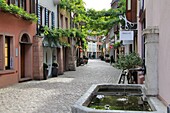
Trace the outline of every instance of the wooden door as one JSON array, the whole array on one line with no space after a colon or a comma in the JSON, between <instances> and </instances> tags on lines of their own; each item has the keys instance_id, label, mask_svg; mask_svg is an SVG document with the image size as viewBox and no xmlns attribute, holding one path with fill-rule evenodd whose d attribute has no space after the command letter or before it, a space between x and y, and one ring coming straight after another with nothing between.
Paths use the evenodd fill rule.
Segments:
<instances>
[{"instance_id":1,"label":"wooden door","mask_svg":"<svg viewBox=\"0 0 170 113\"><path fill-rule=\"evenodd\" d=\"M25 78L25 45L23 44L21 44L21 78Z\"/></svg>"}]
</instances>

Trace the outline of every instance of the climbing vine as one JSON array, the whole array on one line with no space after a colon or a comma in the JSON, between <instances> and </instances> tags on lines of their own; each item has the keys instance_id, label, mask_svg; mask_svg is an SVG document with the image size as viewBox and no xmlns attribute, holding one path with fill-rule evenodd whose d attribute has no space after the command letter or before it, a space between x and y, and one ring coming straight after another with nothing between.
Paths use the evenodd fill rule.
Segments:
<instances>
[{"instance_id":1,"label":"climbing vine","mask_svg":"<svg viewBox=\"0 0 170 113\"><path fill-rule=\"evenodd\" d=\"M83 48L87 48L87 44L86 37L88 35L99 36L103 35L107 35L109 31L114 25L119 23L120 22L119 17L119 15L125 13L125 10L126 0L119 0L118 7L117 9L113 9L97 11L93 9L87 9L86 11L85 4L83 1L84 0L61 0L60 5L59 3L60 8L66 9L68 11L73 13L74 14L73 18L73 22L77 24L78 27L77 27L79 35L75 35L78 37L81 37L81 39L80 41L82 42Z\"/></svg>"},{"instance_id":2,"label":"climbing vine","mask_svg":"<svg viewBox=\"0 0 170 113\"><path fill-rule=\"evenodd\" d=\"M85 9L85 2L84 4L83 0L61 0L60 5L59 3L60 8L63 8L69 11L74 13L74 17L73 19L74 23L84 23L84 25L81 25L81 27L82 31L88 35L107 35L108 31L116 24L120 22L119 17L119 15L125 13L126 5L126 0L119 0L118 4L118 8L117 9L113 9L97 11L93 9Z\"/></svg>"},{"instance_id":3,"label":"climbing vine","mask_svg":"<svg viewBox=\"0 0 170 113\"><path fill-rule=\"evenodd\" d=\"M65 39L64 37L73 38L77 38L78 36L84 45L82 46L85 48L87 48L85 44L86 44L86 39L87 35L86 35L78 29L74 28L68 29L63 29L59 28L57 29L55 28L51 29L47 26L45 26L40 29L41 33L42 33L46 36L46 40L47 39L49 43L54 42L57 46L57 42L58 43L61 45L69 47L70 45Z\"/></svg>"},{"instance_id":4,"label":"climbing vine","mask_svg":"<svg viewBox=\"0 0 170 113\"><path fill-rule=\"evenodd\" d=\"M18 15L18 16L23 18L23 19L32 21L37 22L38 19L36 15L34 14L30 14L25 11L21 8L20 8L17 6L13 4L8 5L5 0L0 0L0 8L2 11L7 12L9 13Z\"/></svg>"}]
</instances>

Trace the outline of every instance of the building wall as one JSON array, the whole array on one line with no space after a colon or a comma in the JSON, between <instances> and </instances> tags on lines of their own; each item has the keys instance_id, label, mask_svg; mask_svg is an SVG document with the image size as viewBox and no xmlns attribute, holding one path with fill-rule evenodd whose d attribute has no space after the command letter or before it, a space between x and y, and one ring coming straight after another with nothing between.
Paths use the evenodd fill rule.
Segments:
<instances>
[{"instance_id":1,"label":"building wall","mask_svg":"<svg viewBox=\"0 0 170 113\"><path fill-rule=\"evenodd\" d=\"M157 4L159 4L160 9L160 13L159 30L159 57L158 55L159 61L159 71L158 69L159 75L159 95L165 100L167 104L170 104L170 88L167 86L170 86L170 77L169 73L170 69L170 53L169 48L170 40L169 35L170 37L170 13L169 15L170 9L170 2L169 0L165 0L162 2L157 2Z\"/></svg>"},{"instance_id":2,"label":"building wall","mask_svg":"<svg viewBox=\"0 0 170 113\"><path fill-rule=\"evenodd\" d=\"M57 25L58 23L57 23L57 14L59 13L57 12L57 5L54 5L53 0L39 0L39 3L38 3L40 6L42 6L53 12L54 12L54 15L55 15L55 28L58 28L58 25ZM44 18L43 21L45 21ZM44 22L42 22L44 24ZM43 15L44 16L44 15ZM51 17L50 17L51 18ZM51 20L51 19L50 19Z\"/></svg>"},{"instance_id":3,"label":"building wall","mask_svg":"<svg viewBox=\"0 0 170 113\"><path fill-rule=\"evenodd\" d=\"M95 55L95 58L99 58L99 57L102 53L102 51L100 50L102 46L103 42L102 44L102 37L100 36L89 36L87 37L88 43L88 48L87 49L88 55L86 56L91 57L93 55Z\"/></svg>"},{"instance_id":4,"label":"building wall","mask_svg":"<svg viewBox=\"0 0 170 113\"><path fill-rule=\"evenodd\" d=\"M36 28L36 24L29 21L27 21L19 17L17 17L14 15L7 13L0 12L0 36L1 40L4 35L11 36L13 37L13 42L12 47L13 47L12 51L13 55L13 69L9 70L0 70L0 87L4 87L15 83L18 83L20 74L20 43L19 43L22 33L24 33L24 32L28 34L30 39L30 42L33 42L32 38L36 33L35 34ZM3 59L1 59L0 62L1 65L4 60L5 59ZM0 51L1 55L4 54L2 51ZM30 62L32 62L32 57L30 58ZM32 68L33 67L28 65L28 69L30 67ZM31 68L31 74L31 76L33 72ZM28 53L31 55L32 56L32 53Z\"/></svg>"},{"instance_id":5,"label":"building wall","mask_svg":"<svg viewBox=\"0 0 170 113\"><path fill-rule=\"evenodd\" d=\"M151 26L159 26L160 10L159 11L160 5L159 4L159 0L145 0L146 4L146 17L147 21L146 22L146 27Z\"/></svg>"},{"instance_id":6,"label":"building wall","mask_svg":"<svg viewBox=\"0 0 170 113\"><path fill-rule=\"evenodd\" d=\"M157 26L159 29L159 33L158 58L158 94L161 99L166 105L170 104L170 90L168 87L170 84L170 78L169 74L170 66L170 57L169 46L170 40L169 35L170 37L170 31L169 33L170 26L169 21L170 23L169 17L170 19L169 11L170 13L170 6L169 8L170 2L169 0L164 0L166 1L162 2L158 0L145 0L144 3L145 3L145 7L144 8L146 12L145 19L146 17L146 28L150 27L151 26ZM138 31L139 41L139 45L138 52L140 53L142 50L141 45L140 47L141 41L140 43L142 36L142 31L141 26L142 28L141 22L139 22L140 19L138 19L138 28L139 32Z\"/></svg>"},{"instance_id":7,"label":"building wall","mask_svg":"<svg viewBox=\"0 0 170 113\"><path fill-rule=\"evenodd\" d=\"M55 5L53 0L37 0L39 1L38 3L41 8L42 8L42 12L39 13L42 13L42 19L39 19L42 21L42 26L45 26L45 22L47 26L47 22L48 24L49 22L49 26L47 27L52 28L52 26L52 25L54 21L54 26L53 26L54 28L58 28L58 10L57 5ZM61 56L58 55L57 48L45 47L44 45L43 50L43 62L47 64L48 66L48 76L50 77L52 74L52 63L57 62L58 62L57 59L59 58L56 58ZM48 10L49 14L49 15L45 12L46 11ZM47 16L47 15L49 16L49 21L47 18L46 20ZM41 14L39 15L40 17L41 18ZM54 17L52 16L53 14L54 16ZM62 67L62 65L59 66ZM41 23L37 23L40 24L41 24ZM46 18L45 16L46 14ZM48 20L48 22L46 21Z\"/></svg>"},{"instance_id":8,"label":"building wall","mask_svg":"<svg viewBox=\"0 0 170 113\"><path fill-rule=\"evenodd\" d=\"M60 72L59 70L59 74L63 74L65 72L63 71L73 70L71 69L70 69L74 62L74 58L72 57L73 53L74 52L70 49L72 48L62 46L60 49L60 54L58 55L59 59L58 59L60 67L59 68ZM63 9L59 9L59 19L58 17L59 21L59 28L66 29L70 29L70 20L71 22L70 16L70 12L67 11ZM60 37L60 41L67 42L69 43L69 38L67 37ZM71 45L71 40L70 43ZM67 18L67 22L66 20Z\"/></svg>"}]
</instances>

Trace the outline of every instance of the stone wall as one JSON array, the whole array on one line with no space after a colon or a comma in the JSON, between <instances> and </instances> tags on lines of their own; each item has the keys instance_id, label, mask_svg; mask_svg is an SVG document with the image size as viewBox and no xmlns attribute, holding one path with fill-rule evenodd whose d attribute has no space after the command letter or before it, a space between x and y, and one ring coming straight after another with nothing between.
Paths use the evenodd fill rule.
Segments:
<instances>
[{"instance_id":1,"label":"stone wall","mask_svg":"<svg viewBox=\"0 0 170 113\"><path fill-rule=\"evenodd\" d=\"M40 80L44 79L43 78L43 52L42 39L43 41L42 37L38 36L34 36L34 40L32 41L34 41L33 46L33 79Z\"/></svg>"}]
</instances>

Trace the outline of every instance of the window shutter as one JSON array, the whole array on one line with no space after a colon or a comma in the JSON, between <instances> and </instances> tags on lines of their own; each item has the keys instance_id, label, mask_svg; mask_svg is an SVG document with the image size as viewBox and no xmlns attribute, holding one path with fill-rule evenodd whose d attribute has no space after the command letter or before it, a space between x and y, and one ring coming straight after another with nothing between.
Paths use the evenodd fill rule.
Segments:
<instances>
[{"instance_id":1,"label":"window shutter","mask_svg":"<svg viewBox=\"0 0 170 113\"><path fill-rule=\"evenodd\" d=\"M44 21L44 25L46 25L46 8L44 8L44 18L45 16Z\"/></svg>"},{"instance_id":2,"label":"window shutter","mask_svg":"<svg viewBox=\"0 0 170 113\"><path fill-rule=\"evenodd\" d=\"M35 13L36 9L36 4L35 0L32 0L32 4L31 13Z\"/></svg>"},{"instance_id":3,"label":"window shutter","mask_svg":"<svg viewBox=\"0 0 170 113\"><path fill-rule=\"evenodd\" d=\"M48 11L45 7L45 25L48 25L48 20L49 22L48 17L49 19L48 15Z\"/></svg>"},{"instance_id":4,"label":"window shutter","mask_svg":"<svg viewBox=\"0 0 170 113\"><path fill-rule=\"evenodd\" d=\"M41 14L40 7L42 6L38 5L38 23L40 26L41 22L41 17L42 19Z\"/></svg>"},{"instance_id":5,"label":"window shutter","mask_svg":"<svg viewBox=\"0 0 170 113\"><path fill-rule=\"evenodd\" d=\"M55 26L55 20L54 11L53 13L52 11L51 16L52 28L56 27Z\"/></svg>"}]
</instances>

